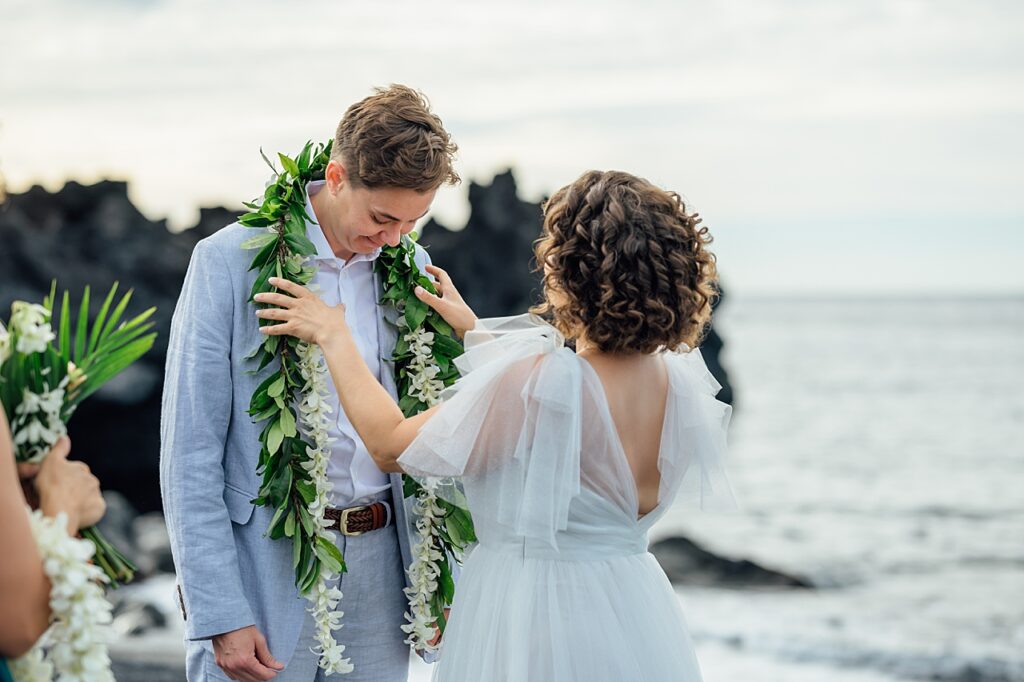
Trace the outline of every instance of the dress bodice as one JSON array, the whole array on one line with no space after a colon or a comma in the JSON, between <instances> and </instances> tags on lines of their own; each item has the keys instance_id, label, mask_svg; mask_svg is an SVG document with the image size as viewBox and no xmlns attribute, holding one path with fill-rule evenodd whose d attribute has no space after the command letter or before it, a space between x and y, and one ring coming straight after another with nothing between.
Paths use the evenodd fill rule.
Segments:
<instances>
[{"instance_id":1,"label":"dress bodice","mask_svg":"<svg viewBox=\"0 0 1024 682\"><path fill-rule=\"evenodd\" d=\"M590 560L646 552L648 530L674 501L731 506L735 501L724 469L725 435L731 408L713 398L720 387L709 373L698 351L659 353L668 374L668 395L658 460L660 479L657 507L640 519L636 483L621 446L600 379L588 363L566 347L556 329L532 316L485 320L466 338L466 353L456 361L464 376L449 390L443 407L422 429L398 463L413 475L456 477L463 486L481 545L527 557L567 560Z\"/></svg>"}]
</instances>

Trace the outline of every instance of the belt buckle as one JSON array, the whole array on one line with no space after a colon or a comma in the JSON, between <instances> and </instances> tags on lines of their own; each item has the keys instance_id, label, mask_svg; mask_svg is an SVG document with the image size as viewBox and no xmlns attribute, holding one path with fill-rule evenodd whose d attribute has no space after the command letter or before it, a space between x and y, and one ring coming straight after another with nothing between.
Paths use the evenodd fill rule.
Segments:
<instances>
[{"instance_id":1,"label":"belt buckle","mask_svg":"<svg viewBox=\"0 0 1024 682\"><path fill-rule=\"evenodd\" d=\"M370 505L362 505L360 506L352 507L341 510L341 515L339 521L339 528L342 534L348 536L359 536L365 533L367 531L347 531L347 523L349 514L370 509Z\"/></svg>"}]
</instances>

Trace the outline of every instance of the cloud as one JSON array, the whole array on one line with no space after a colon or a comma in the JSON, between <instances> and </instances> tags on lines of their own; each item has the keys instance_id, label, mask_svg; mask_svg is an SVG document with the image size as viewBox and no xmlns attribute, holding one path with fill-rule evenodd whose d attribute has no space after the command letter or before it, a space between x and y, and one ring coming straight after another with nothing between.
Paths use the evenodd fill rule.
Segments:
<instances>
[{"instance_id":1,"label":"cloud","mask_svg":"<svg viewBox=\"0 0 1024 682\"><path fill-rule=\"evenodd\" d=\"M687 194L713 225L723 226L720 255L753 271L761 253L748 247L762 226L786 224L795 241L818 249L820 262L835 262L819 235L868 216L898 238L893 247L906 263L917 257L911 245L941 235L941 247L917 271L925 287L948 284L947 261L964 248L951 229L969 217L977 233L1003 239L1007 234L992 226L1024 223L1024 200L1017 189L1024 174L1024 7L1015 2L818 2L787 0L702 3L667 0L627 3L598 0L549 3L397 2L386 4L314 2L297 7L263 0L209 3L168 0L163 2L19 3L0 22L0 42L13 57L0 73L0 165L15 190L39 178L54 184L69 175L130 177L144 210L186 223L199 203L239 202L263 184L257 147L286 150L329 135L345 108L379 84L405 81L426 91L461 145L464 176L485 178L498 168L516 166L525 192L536 199L590 167L623 167ZM861 286L846 268L833 266L814 275L838 288ZM980 286L1024 288L1010 271L971 276ZM440 198L441 218L456 223L465 209L458 192ZM788 259L780 250L781 266L794 272L809 256ZM1010 242L1009 253L1024 256L1019 242ZM751 287L776 281L759 274ZM994 245L993 263L1005 255Z\"/></svg>"}]
</instances>

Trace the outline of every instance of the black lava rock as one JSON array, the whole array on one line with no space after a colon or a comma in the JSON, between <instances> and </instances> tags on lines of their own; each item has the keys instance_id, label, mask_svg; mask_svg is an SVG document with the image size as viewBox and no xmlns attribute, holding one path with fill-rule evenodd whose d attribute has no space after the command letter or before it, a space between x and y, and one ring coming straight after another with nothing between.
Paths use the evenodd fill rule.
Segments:
<instances>
[{"instance_id":1,"label":"black lava rock","mask_svg":"<svg viewBox=\"0 0 1024 682\"><path fill-rule=\"evenodd\" d=\"M684 537L673 537L654 543L650 549L673 584L727 587L812 588L812 584L806 579L762 566L747 559L735 560L719 556L703 548L696 543Z\"/></svg>"}]
</instances>

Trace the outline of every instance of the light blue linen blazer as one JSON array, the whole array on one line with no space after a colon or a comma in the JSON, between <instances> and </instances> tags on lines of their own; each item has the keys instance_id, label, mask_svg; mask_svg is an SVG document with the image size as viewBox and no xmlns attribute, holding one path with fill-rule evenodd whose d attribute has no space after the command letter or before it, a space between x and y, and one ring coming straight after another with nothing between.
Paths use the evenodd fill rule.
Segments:
<instances>
[{"instance_id":1,"label":"light blue linen blazer","mask_svg":"<svg viewBox=\"0 0 1024 682\"><path fill-rule=\"evenodd\" d=\"M178 582L187 639L196 640L255 624L268 640L269 649L286 664L296 647L308 602L300 596L294 583L291 542L263 537L275 510L250 504L259 489L258 463L260 426L255 425L247 412L254 389L273 369L273 364L256 375L246 373L255 367L243 359L263 341L254 307L247 299L257 273L248 269L253 253L239 247L254 231L235 222L196 244L172 322L166 366L161 425L160 484ZM394 309L378 307L377 319L383 385L395 397L394 367L390 356L397 337ZM403 495L401 475L391 475L399 542L404 565L408 568L413 529ZM415 259L421 270L430 258L418 245Z\"/></svg>"}]
</instances>

